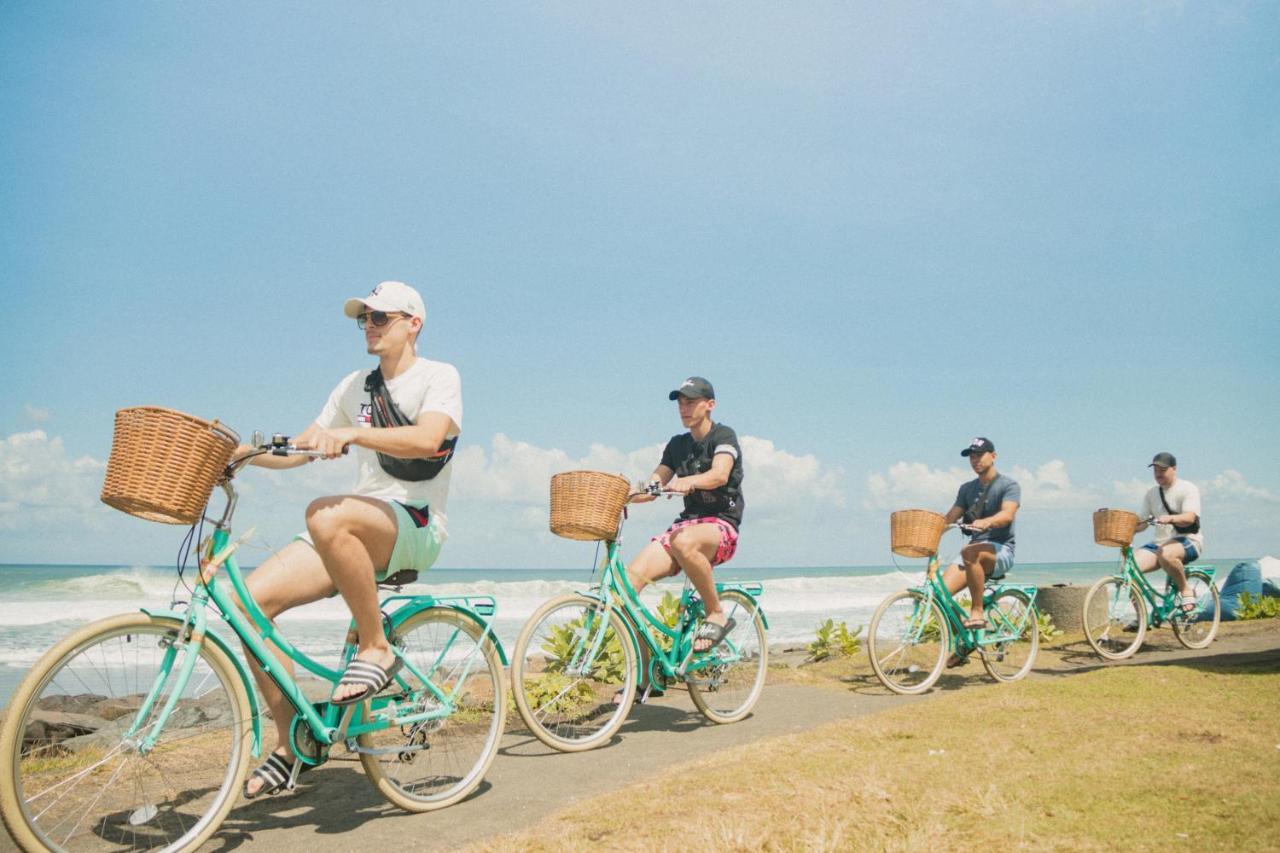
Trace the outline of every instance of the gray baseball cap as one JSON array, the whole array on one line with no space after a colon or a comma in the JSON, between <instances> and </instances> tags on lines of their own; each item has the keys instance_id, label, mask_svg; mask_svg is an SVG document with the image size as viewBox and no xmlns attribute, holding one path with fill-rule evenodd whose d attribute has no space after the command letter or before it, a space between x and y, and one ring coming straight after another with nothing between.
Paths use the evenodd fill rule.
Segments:
<instances>
[{"instance_id":1,"label":"gray baseball cap","mask_svg":"<svg viewBox=\"0 0 1280 853\"><path fill-rule=\"evenodd\" d=\"M1159 466L1171 468L1177 468L1177 460L1173 454L1166 452L1159 452L1154 456L1152 461L1147 467Z\"/></svg>"},{"instance_id":2,"label":"gray baseball cap","mask_svg":"<svg viewBox=\"0 0 1280 853\"><path fill-rule=\"evenodd\" d=\"M669 400L673 401L681 396L692 399L704 398L709 399L715 399L715 392L710 382L704 378L696 376L692 376L683 381L679 387L669 393Z\"/></svg>"}]
</instances>

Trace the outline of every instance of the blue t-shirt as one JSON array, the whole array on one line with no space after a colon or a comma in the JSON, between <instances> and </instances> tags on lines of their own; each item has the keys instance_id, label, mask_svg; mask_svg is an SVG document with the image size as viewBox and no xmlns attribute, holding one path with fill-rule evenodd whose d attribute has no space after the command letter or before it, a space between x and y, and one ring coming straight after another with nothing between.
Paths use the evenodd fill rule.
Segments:
<instances>
[{"instance_id":1,"label":"blue t-shirt","mask_svg":"<svg viewBox=\"0 0 1280 853\"><path fill-rule=\"evenodd\" d=\"M985 487L977 478L960 486L954 505L965 511L961 522L968 523L997 514L1004 502L1009 501L1021 504L1020 486L1007 475L999 474ZM972 535L970 542L990 542L996 545L1007 544L1011 552L1014 548L1014 526L1011 524L1005 527L993 528Z\"/></svg>"}]
</instances>

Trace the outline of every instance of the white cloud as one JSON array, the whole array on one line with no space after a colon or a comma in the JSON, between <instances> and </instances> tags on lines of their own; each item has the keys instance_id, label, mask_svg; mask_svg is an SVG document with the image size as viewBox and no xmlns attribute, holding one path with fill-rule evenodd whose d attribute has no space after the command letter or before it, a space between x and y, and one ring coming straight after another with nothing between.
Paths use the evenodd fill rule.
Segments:
<instances>
[{"instance_id":1,"label":"white cloud","mask_svg":"<svg viewBox=\"0 0 1280 853\"><path fill-rule=\"evenodd\" d=\"M922 508L944 511L950 507L954 501L959 486L973 475L971 470L954 466L946 470L930 468L926 463L901 461L894 464L884 473L873 473L867 479L867 495L862 502L863 509L894 510L909 508Z\"/></svg>"},{"instance_id":2,"label":"white cloud","mask_svg":"<svg viewBox=\"0 0 1280 853\"><path fill-rule=\"evenodd\" d=\"M1233 469L1227 469L1203 485L1201 489L1205 497L1212 497L1225 503L1248 502L1256 502L1275 503L1280 502L1280 496L1264 488L1250 485L1240 472Z\"/></svg>"},{"instance_id":3,"label":"white cloud","mask_svg":"<svg viewBox=\"0 0 1280 853\"><path fill-rule=\"evenodd\" d=\"M24 414L29 421L36 424L42 424L48 422L51 418L50 410L39 407L27 402L24 406Z\"/></svg>"},{"instance_id":4,"label":"white cloud","mask_svg":"<svg viewBox=\"0 0 1280 853\"><path fill-rule=\"evenodd\" d=\"M874 473L867 478L867 494L861 504L865 509L888 510L923 508L944 511L952 506L959 486L974 477L973 470L954 466L945 470L931 468L922 462L897 462L884 473ZM1065 461L1054 459L1040 465L1034 470L1016 465L1007 473L1021 486L1022 496L1021 506L1025 509L1057 509L1096 508L1102 498L1101 492L1094 488L1077 486L1072 482Z\"/></svg>"},{"instance_id":5,"label":"white cloud","mask_svg":"<svg viewBox=\"0 0 1280 853\"><path fill-rule=\"evenodd\" d=\"M60 437L50 437L42 430L10 434L0 444L0 530L17 530L25 528L91 523L106 512L97 500L106 464L87 456L72 458L67 452Z\"/></svg>"},{"instance_id":6,"label":"white cloud","mask_svg":"<svg viewBox=\"0 0 1280 853\"><path fill-rule=\"evenodd\" d=\"M1077 486L1071 481L1065 461L1055 459L1038 466L1034 471L1015 465L1009 473L1022 488L1022 506L1039 509L1097 509L1103 500L1102 492L1094 488Z\"/></svg>"}]
</instances>

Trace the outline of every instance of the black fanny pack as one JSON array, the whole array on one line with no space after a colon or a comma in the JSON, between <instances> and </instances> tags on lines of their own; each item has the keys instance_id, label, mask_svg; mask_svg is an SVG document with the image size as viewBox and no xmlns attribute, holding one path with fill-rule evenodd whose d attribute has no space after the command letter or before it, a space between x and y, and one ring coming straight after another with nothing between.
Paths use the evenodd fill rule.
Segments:
<instances>
[{"instance_id":1,"label":"black fanny pack","mask_svg":"<svg viewBox=\"0 0 1280 853\"><path fill-rule=\"evenodd\" d=\"M1175 531L1181 534L1195 534L1200 532L1200 518L1197 516L1192 524L1184 526L1173 525ZM1160 497L1167 514L1172 515L1176 514L1168 505L1162 486L1159 490Z\"/></svg>"},{"instance_id":2,"label":"black fanny pack","mask_svg":"<svg viewBox=\"0 0 1280 853\"><path fill-rule=\"evenodd\" d=\"M392 477L403 481L417 482L434 479L452 459L458 436L443 441L438 452L428 457L414 459L397 457L378 452L377 457L381 468ZM395 404L385 384L379 367L374 369L365 379L365 390L371 394L371 418L374 428L412 426L415 422L406 416Z\"/></svg>"}]
</instances>

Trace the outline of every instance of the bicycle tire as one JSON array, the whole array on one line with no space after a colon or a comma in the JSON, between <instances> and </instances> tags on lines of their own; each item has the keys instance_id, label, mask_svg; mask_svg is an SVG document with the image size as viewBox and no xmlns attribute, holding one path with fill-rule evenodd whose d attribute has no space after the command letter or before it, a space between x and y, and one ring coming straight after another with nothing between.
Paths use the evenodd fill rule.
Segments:
<instances>
[{"instance_id":1,"label":"bicycle tire","mask_svg":"<svg viewBox=\"0 0 1280 853\"><path fill-rule=\"evenodd\" d=\"M990 628L984 634L987 639L1005 639L997 645L982 645L980 655L984 667L990 676L998 682L1010 683L1024 678L1034 665L1039 646L1039 628L1032 599L1022 590L1004 590L995 597L987 607L986 616Z\"/></svg>"},{"instance_id":2,"label":"bicycle tire","mask_svg":"<svg viewBox=\"0 0 1280 853\"><path fill-rule=\"evenodd\" d=\"M636 641L622 616L591 597L571 594L550 600L538 608L525 623L513 649L511 659L511 688L516 707L526 727L540 742L561 752L586 751L607 742L619 730L629 713L637 689ZM604 624L602 634L585 628ZM593 661L584 661L582 656L594 654Z\"/></svg>"},{"instance_id":3,"label":"bicycle tire","mask_svg":"<svg viewBox=\"0 0 1280 853\"><path fill-rule=\"evenodd\" d=\"M734 723L746 717L759 699L764 686L768 661L767 634L758 603L744 593L730 589L719 595L726 616L735 620L735 627L711 653L727 662L710 668L698 670L685 678L692 702L708 720L720 724Z\"/></svg>"},{"instance_id":4,"label":"bicycle tire","mask_svg":"<svg viewBox=\"0 0 1280 853\"><path fill-rule=\"evenodd\" d=\"M1187 572L1187 584L1195 593L1198 605L1196 611L1192 614L1195 618L1189 621L1180 613L1175 611L1170 621L1176 639L1187 649L1203 649L1213 641L1220 623L1221 608L1219 591L1208 575L1200 571L1193 570ZM1210 600L1212 617L1207 620L1204 616L1203 611L1206 598Z\"/></svg>"},{"instance_id":5,"label":"bicycle tire","mask_svg":"<svg viewBox=\"0 0 1280 853\"><path fill-rule=\"evenodd\" d=\"M1121 660L1132 656L1142 644L1147 630L1147 612L1144 600L1136 585L1123 576L1108 576L1095 581L1086 594L1082 608L1082 623L1087 642L1100 657L1109 660Z\"/></svg>"},{"instance_id":6,"label":"bicycle tire","mask_svg":"<svg viewBox=\"0 0 1280 853\"><path fill-rule=\"evenodd\" d=\"M950 643L950 628L937 601L928 601L918 590L902 590L887 597L877 608L869 624L867 638L868 654L875 676L891 691L907 695L923 693L935 683L942 673ZM923 614L920 608L927 606Z\"/></svg>"},{"instance_id":7,"label":"bicycle tire","mask_svg":"<svg viewBox=\"0 0 1280 853\"><path fill-rule=\"evenodd\" d=\"M252 730L249 698L238 668L217 644L204 640L192 674L154 748L143 756L135 739L125 738L160 670L161 662L183 625L179 621L138 612L115 616L84 626L57 643L34 666L13 697L0 732L0 754L7 765L0 774L0 814L11 835L23 850L140 849L191 850L210 838L236 802L249 757ZM148 709L147 720L153 720L171 693L165 692ZM177 661L165 685L172 689Z\"/></svg>"},{"instance_id":8,"label":"bicycle tire","mask_svg":"<svg viewBox=\"0 0 1280 853\"><path fill-rule=\"evenodd\" d=\"M357 743L362 749L404 746L404 751L382 755L360 753L360 759L369 780L377 792L395 806L415 814L444 808L465 798L479 785L498 751L505 724L506 710L505 681L501 661L491 635L477 622L447 607L431 607L411 615L396 628L396 645L415 667L432 679L433 685L458 703L450 716L410 726L407 734L398 726L359 735ZM417 697L414 709L428 709L439 702L406 668L401 670L398 690ZM360 703L361 719L367 719L370 703Z\"/></svg>"}]
</instances>

